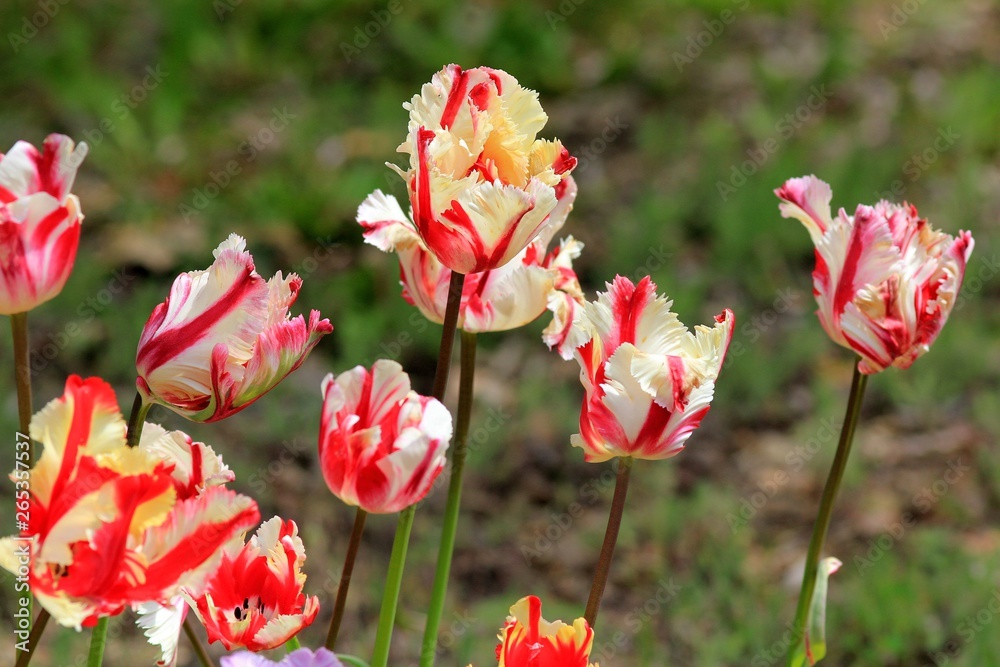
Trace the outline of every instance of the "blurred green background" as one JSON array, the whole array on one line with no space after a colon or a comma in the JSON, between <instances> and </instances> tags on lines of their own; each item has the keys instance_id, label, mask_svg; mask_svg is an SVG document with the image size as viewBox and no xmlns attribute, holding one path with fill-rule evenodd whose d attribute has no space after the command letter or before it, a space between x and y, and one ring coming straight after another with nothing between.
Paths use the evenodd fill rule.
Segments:
<instances>
[{"instance_id":1,"label":"blurred green background","mask_svg":"<svg viewBox=\"0 0 1000 667\"><path fill-rule=\"evenodd\" d=\"M997 248L1000 212L1000 6L990 0L796 3L774 0L471 2L390 2L21 0L0 3L0 149L62 131L92 147L75 184L87 219L74 274L62 294L31 314L36 409L58 395L68 373L97 374L115 383L123 407L132 404L135 346L143 323L178 271L206 268L213 248L233 231L246 236L262 275L293 268L306 278L296 313L318 307L336 328L295 375L242 414L213 426L190 425L160 409L150 417L214 445L238 475L236 487L257 497L265 517L278 513L298 521L309 553L307 591L321 596L322 616L302 636L305 645L321 644L354 512L329 495L315 463L322 375L392 355L428 389L440 331L400 299L395 259L363 245L353 214L374 188L404 195L402 183L385 165L406 133L404 103L447 62L503 68L539 93L550 120L543 135L560 138L580 160L577 205L565 229L588 245L576 266L589 297L617 272L634 278L649 272L686 323L705 322L726 306L736 311L738 328L711 413L680 457L638 466L592 656L603 665L782 665L801 564L850 382L851 356L828 341L813 314L811 242L799 222L781 219L772 190L790 177L814 173L832 184L835 208L872 203L892 188L944 231L972 230L976 243L959 305L933 350L906 372L891 370L873 378L827 549L846 563L831 582L828 665L1000 665L1000 462L994 445L1000 429L1000 261ZM530 592L543 598L547 618L581 616L614 485L610 466L585 464L567 440L575 430L581 396L577 367L548 352L538 338L548 316L521 331L482 336L471 463L439 665L494 664L495 635L511 603ZM418 513L394 644L393 665L415 664L433 568L444 493L436 492ZM346 652L369 655L395 519L371 518L340 644ZM106 665L150 665L154 656L126 615L114 620ZM50 627L35 665L83 665L88 635ZM10 389L0 403L0 433L15 433L16 398ZM11 375L9 335L0 346L3 374ZM195 664L182 639L181 665ZM917 524L896 529L907 510Z\"/></svg>"}]
</instances>

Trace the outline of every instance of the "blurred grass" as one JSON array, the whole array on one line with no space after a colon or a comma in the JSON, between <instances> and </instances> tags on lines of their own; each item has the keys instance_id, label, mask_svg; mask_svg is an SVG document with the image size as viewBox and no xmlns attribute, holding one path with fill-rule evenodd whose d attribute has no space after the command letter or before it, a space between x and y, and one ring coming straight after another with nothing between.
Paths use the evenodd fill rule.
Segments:
<instances>
[{"instance_id":1,"label":"blurred grass","mask_svg":"<svg viewBox=\"0 0 1000 667\"><path fill-rule=\"evenodd\" d=\"M588 245L577 267L589 295L617 274L651 274L686 323L705 321L726 306L736 311L739 326L711 415L678 460L639 467L595 648L603 665L763 665L791 619L796 590L784 582L802 555L833 444L825 445L735 533L725 518L786 465L785 454L817 432L820 418L839 420L850 372L849 354L830 345L811 312L812 244L799 224L779 218L772 190L789 177L815 172L833 185L835 208L873 202L897 181L936 228L971 229L977 240L960 305L932 351L907 372L884 372L871 383L859 446L830 536L830 550L846 562L831 584L829 665L923 665L953 645L950 665L995 664L1000 650L994 625L967 638L962 623L985 607L999 583L1000 470L991 447L1000 431L1000 292L996 254L1000 213L1000 63L998 6L978 0L949 3L730 1L577 3L402 2L400 14L384 14L388 3L259 0L255 2L76 0L61 6L25 44L16 40L44 3L16 1L0 5L0 149L59 130L92 145L76 185L87 217L76 269L63 294L31 314L33 346L44 366L35 376L37 407L59 394L67 373L100 374L117 385L122 406L130 405L134 348L143 322L178 271L207 267L214 247L233 230L246 236L263 275L294 267L306 278L299 308L319 308L337 327L300 371L244 414L212 427L189 425L161 410L152 417L215 445L238 474L237 487L258 497L265 517L277 511L300 522L309 549L310 587L330 601L352 514L329 496L314 464L320 378L326 373L396 355L426 390L439 332L399 298L395 261L362 244L353 212L372 189L405 192L384 161L395 161L407 118L400 106L445 63L501 67L538 92L551 120L545 131L588 160L577 174L581 192L566 230ZM483 337L476 412L483 421L496 408L512 416L474 451L452 590L456 635L441 664L491 664L493 637L511 603L529 592L543 596L549 618L579 615L606 518L609 486L543 556L529 564L520 552L602 474L568 446L580 402L575 369L543 350L539 322L522 331ZM443 494L436 494L418 516L396 648L401 661L416 655ZM394 522L372 520L343 635L347 651L368 651ZM976 466L871 569L860 574L852 563L958 455ZM87 638L65 630L47 635L43 665L76 664ZM673 578L681 590L646 619L628 616L653 596L662 577ZM139 664L153 653L138 642L113 642L107 664ZM0 413L0 433L14 432L15 396L7 391ZM940 131L959 135L947 149L924 161ZM830 94L817 110L806 107L817 86ZM610 143L599 138L609 123L623 129ZM281 131L263 131L276 115L289 117ZM9 340L1 336L0 360L9 369ZM323 616L305 639L321 642Z\"/></svg>"}]
</instances>

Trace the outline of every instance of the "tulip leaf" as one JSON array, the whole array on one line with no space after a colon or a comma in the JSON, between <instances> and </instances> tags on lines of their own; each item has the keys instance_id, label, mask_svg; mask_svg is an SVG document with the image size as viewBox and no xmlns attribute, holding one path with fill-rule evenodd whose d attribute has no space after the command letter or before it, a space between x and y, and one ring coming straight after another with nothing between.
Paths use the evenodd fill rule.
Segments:
<instances>
[{"instance_id":1,"label":"tulip leaf","mask_svg":"<svg viewBox=\"0 0 1000 667\"><path fill-rule=\"evenodd\" d=\"M825 619L829 577L841 567L842 563L838 558L829 557L822 560L819 564L816 576L816 584L808 614L805 636L801 637L793 648L792 660L789 664L793 667L813 666L826 656Z\"/></svg>"}]
</instances>

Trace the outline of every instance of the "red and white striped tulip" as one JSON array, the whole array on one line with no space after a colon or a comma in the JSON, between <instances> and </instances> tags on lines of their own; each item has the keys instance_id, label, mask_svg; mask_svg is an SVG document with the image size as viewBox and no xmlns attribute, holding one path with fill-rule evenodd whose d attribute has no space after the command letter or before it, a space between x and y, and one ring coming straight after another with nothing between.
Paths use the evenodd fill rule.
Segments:
<instances>
[{"instance_id":1,"label":"red and white striped tulip","mask_svg":"<svg viewBox=\"0 0 1000 667\"><path fill-rule=\"evenodd\" d=\"M111 386L98 378L83 379L72 375L67 381L64 395L50 403L32 418L30 436L43 445L43 451L32 471L28 529L21 534L29 538L29 585L42 606L62 625L78 628L95 623L98 618L151 602L166 606L182 586L198 586L213 569L226 542L260 520L256 502L219 485L230 477L220 461L209 461L211 450L178 433L169 433L151 424L137 448L126 446L126 427ZM0 540L0 566L16 573L19 566L17 549L26 543L7 538ZM206 461L200 472L192 461Z\"/></svg>"},{"instance_id":2,"label":"red and white striped tulip","mask_svg":"<svg viewBox=\"0 0 1000 667\"><path fill-rule=\"evenodd\" d=\"M733 333L734 315L728 308L716 317L714 327L698 326L692 334L670 310L672 302L655 294L656 287L647 276L636 285L618 275L596 302L585 302L568 338L581 368L581 376L586 392L580 419L580 433L571 437L572 445L583 448L587 462L600 462L615 457L632 457L640 459L665 459L678 454L710 408L715 384Z\"/></svg>"},{"instance_id":3,"label":"red and white striped tulip","mask_svg":"<svg viewBox=\"0 0 1000 667\"><path fill-rule=\"evenodd\" d=\"M561 241L558 248L546 254L547 246L559 228L553 221L511 261L499 268L468 275L465 280L459 314L458 327L472 333L509 330L532 322L549 308L558 316L543 334L547 343L561 348L577 305L583 301L583 295L571 263L581 252L583 244L570 237ZM452 271L444 266L427 248L411 219L404 214L395 197L377 191L366 199L358 209L358 221L365 229L365 241L384 251L398 253L403 297L430 320L439 324L443 322ZM564 205L571 208L576 189L570 177Z\"/></svg>"},{"instance_id":4,"label":"red and white striped tulip","mask_svg":"<svg viewBox=\"0 0 1000 667\"><path fill-rule=\"evenodd\" d=\"M245 545L241 536L228 544L219 566L199 595L187 595L192 608L205 625L210 643L220 641L227 650L244 647L254 652L272 649L282 645L314 620L319 610L318 597L303 594L306 577L302 570L306 555L294 521L283 521L276 516L260 525L255 535Z\"/></svg>"},{"instance_id":5,"label":"red and white striped tulip","mask_svg":"<svg viewBox=\"0 0 1000 667\"><path fill-rule=\"evenodd\" d=\"M789 180L775 192L782 202L779 206L783 218L795 217L805 225L815 246L816 266L812 277L820 322L833 341L860 354L859 372L875 374L890 366L904 369L929 350L955 305L974 242L970 232L960 231L957 238L933 229L912 204L899 205L882 200L873 206L859 205L852 217L842 208L834 218L830 206L832 195L830 186L813 175Z\"/></svg>"},{"instance_id":6,"label":"red and white striped tulip","mask_svg":"<svg viewBox=\"0 0 1000 667\"><path fill-rule=\"evenodd\" d=\"M195 422L214 422L243 410L299 367L319 340L334 328L313 309L307 322L301 315L292 319L288 312L297 297L302 281L295 273L283 278L280 271L268 281L257 273L243 238L233 234L214 251L215 261L207 270L183 273L175 280L168 299L154 309L140 337L136 360L138 374L137 387L146 402L157 402Z\"/></svg>"},{"instance_id":7,"label":"red and white striped tulip","mask_svg":"<svg viewBox=\"0 0 1000 667\"><path fill-rule=\"evenodd\" d=\"M535 139L547 120L536 92L523 88L513 77L503 71L482 67L464 71L456 64L441 69L404 108L410 111L408 139L398 149L411 157L407 171L396 168L407 184L416 230L431 253L447 268L467 275L497 268L514 259L552 218L569 212L557 206L576 161L558 141Z\"/></svg>"},{"instance_id":8,"label":"red and white striped tulip","mask_svg":"<svg viewBox=\"0 0 1000 667\"><path fill-rule=\"evenodd\" d=\"M18 141L7 154L0 154L0 314L8 315L26 312L58 295L72 271L79 243L82 215L78 198L70 193L77 170L89 150L86 144L75 145L68 136L53 134L46 138L41 152L27 142Z\"/></svg>"},{"instance_id":9,"label":"red and white striped tulip","mask_svg":"<svg viewBox=\"0 0 1000 667\"><path fill-rule=\"evenodd\" d=\"M446 453L452 434L452 417L440 401L411 392L409 377L398 363L388 360L377 360L371 370L359 366L338 376L328 375L321 384L324 403L320 426L319 453L322 472L331 491L344 502L369 512L382 514L398 512L422 500L445 465Z\"/></svg>"},{"instance_id":10,"label":"red and white striped tulip","mask_svg":"<svg viewBox=\"0 0 1000 667\"><path fill-rule=\"evenodd\" d=\"M510 614L499 636L500 642L497 647L498 667L598 667L590 664L590 654L593 644L594 633L584 618L577 618L570 626L561 621L547 622L541 616L541 601L535 595L520 599L510 610Z\"/></svg>"}]
</instances>

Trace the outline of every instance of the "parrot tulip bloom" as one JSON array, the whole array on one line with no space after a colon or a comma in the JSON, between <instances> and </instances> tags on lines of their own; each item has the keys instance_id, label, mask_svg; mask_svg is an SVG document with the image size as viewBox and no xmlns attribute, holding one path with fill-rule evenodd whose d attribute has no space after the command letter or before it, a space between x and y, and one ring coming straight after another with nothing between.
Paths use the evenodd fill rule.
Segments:
<instances>
[{"instance_id":1,"label":"parrot tulip bloom","mask_svg":"<svg viewBox=\"0 0 1000 667\"><path fill-rule=\"evenodd\" d=\"M535 595L520 599L510 610L510 614L499 636L500 642L497 647L498 667L529 667L533 666L558 667L597 667L590 664L589 658L593 643L593 631L583 618L576 619L571 627L561 621L548 622L541 618L541 601Z\"/></svg>"},{"instance_id":2,"label":"parrot tulip bloom","mask_svg":"<svg viewBox=\"0 0 1000 667\"><path fill-rule=\"evenodd\" d=\"M189 596L189 603L206 628L210 643L218 640L229 650L235 647L244 647L253 652L277 648L314 621L319 609L318 597L308 597L302 592L306 577L301 571L306 555L294 521L283 522L279 517L273 517L259 527L255 535L244 545L242 537L235 539L226 547L221 563L198 597Z\"/></svg>"},{"instance_id":3,"label":"parrot tulip bloom","mask_svg":"<svg viewBox=\"0 0 1000 667\"><path fill-rule=\"evenodd\" d=\"M579 255L583 245L571 237L564 239L556 249L546 255L547 246L559 227L552 222L510 262L499 268L469 275L465 278L459 314L458 327L471 333L508 330L522 326L536 319L548 308L556 312L569 310L570 315L584 298L571 262ZM452 271L441 264L419 236L413 223L403 212L395 198L376 191L363 202L358 211L358 221L366 230L364 240L384 251L398 253L403 297L430 320L440 324L444 319ZM567 322L555 319L545 332L545 341L555 346L561 345L568 331ZM576 190L575 186L567 190L567 208L571 207Z\"/></svg>"},{"instance_id":4,"label":"parrot tulip bloom","mask_svg":"<svg viewBox=\"0 0 1000 667\"><path fill-rule=\"evenodd\" d=\"M410 390L410 379L397 362L378 359L371 371L359 366L336 377L331 374L324 379L322 386L324 401L319 440L319 456L324 477L331 491L344 502L372 513L394 513L417 503L427 494L446 462L446 453L452 434L452 417L437 399L421 396Z\"/></svg>"},{"instance_id":5,"label":"parrot tulip bloom","mask_svg":"<svg viewBox=\"0 0 1000 667\"><path fill-rule=\"evenodd\" d=\"M974 243L970 233L961 231L957 238L933 229L911 204L898 205L883 200L873 206L859 205L852 217L841 208L836 218L831 215L831 187L814 176L791 179L775 192L782 202L779 206L783 218L795 217L805 225L817 249L813 281L820 322L833 341L860 354L859 371L871 375L891 366L904 369L929 350L944 325L956 301Z\"/></svg>"},{"instance_id":6,"label":"parrot tulip bloom","mask_svg":"<svg viewBox=\"0 0 1000 667\"><path fill-rule=\"evenodd\" d=\"M445 267L466 275L498 268L513 259L531 242L552 216L566 216L558 203L567 185L568 175L577 162L559 142L534 138L548 120L534 92L521 87L513 77L503 71L482 67L463 71L457 64L441 69L404 108L409 109L409 137L398 149L411 157L407 171L396 168L407 184L416 229L428 249Z\"/></svg>"},{"instance_id":7,"label":"parrot tulip bloom","mask_svg":"<svg viewBox=\"0 0 1000 667\"><path fill-rule=\"evenodd\" d=\"M180 435L151 425L136 449L126 446L126 427L111 387L98 378L69 377L64 395L50 403L31 419L31 437L43 445L43 451L31 473L30 524L22 535L33 538L27 548L10 538L0 539L0 566L17 573L22 548L29 549L29 585L43 607L61 624L77 628L95 623L98 617L115 615L128 606L137 607L150 601L165 604L185 585L198 586L217 561L221 546L260 519L255 501L217 485L227 476L220 462L208 462L206 469L214 470L212 481L193 470L182 470L188 461L202 460L211 450Z\"/></svg>"},{"instance_id":8,"label":"parrot tulip bloom","mask_svg":"<svg viewBox=\"0 0 1000 667\"><path fill-rule=\"evenodd\" d=\"M74 148L74 141L63 135L53 134L46 138L41 152L27 142L18 141L6 155L0 153L0 314L10 315L29 311L59 294L73 268L79 241L82 215L78 198L70 193L77 170L87 153L87 144L81 143Z\"/></svg>"},{"instance_id":9,"label":"parrot tulip bloom","mask_svg":"<svg viewBox=\"0 0 1000 667\"><path fill-rule=\"evenodd\" d=\"M717 378L732 336L735 316L727 309L716 317L715 327L698 326L692 335L670 309L672 302L655 295L656 287L647 276L636 285L618 275L596 302L585 303L570 332L569 341L581 366L581 378L586 391L580 419L580 433L572 436L571 444L582 448L588 462L605 461L613 457L632 457L642 459L664 459L678 454L710 408Z\"/></svg>"},{"instance_id":10,"label":"parrot tulip bloom","mask_svg":"<svg viewBox=\"0 0 1000 667\"><path fill-rule=\"evenodd\" d=\"M216 260L207 270L183 273L175 280L168 299L154 309L141 335L136 360L138 375L137 388L146 402L157 402L195 422L213 422L235 414L262 396L297 368L320 339L334 328L313 309L307 323L302 316L291 318L287 311L296 299L302 282L295 273L283 278L280 272L267 282L257 273L243 238L233 234L214 251Z\"/></svg>"}]
</instances>

